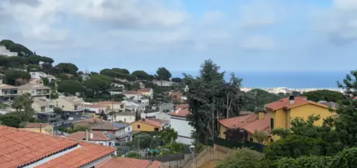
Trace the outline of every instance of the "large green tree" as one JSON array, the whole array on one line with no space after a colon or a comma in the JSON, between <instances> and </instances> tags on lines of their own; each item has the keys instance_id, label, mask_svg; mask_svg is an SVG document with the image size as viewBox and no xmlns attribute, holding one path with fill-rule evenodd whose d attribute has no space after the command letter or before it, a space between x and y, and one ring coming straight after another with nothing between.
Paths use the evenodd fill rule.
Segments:
<instances>
[{"instance_id":1,"label":"large green tree","mask_svg":"<svg viewBox=\"0 0 357 168\"><path fill-rule=\"evenodd\" d=\"M186 75L184 82L189 86L188 97L188 102L190 106L192 113L188 118L191 125L196 129L195 135L198 141L205 143L217 136L218 131L217 128L217 118L224 118L239 115L241 99L240 93L240 82L241 80L233 76L230 82L225 82L224 77L224 72L219 72L219 67L210 60L206 60L201 67L200 76L194 78L191 76Z\"/></svg>"},{"instance_id":2,"label":"large green tree","mask_svg":"<svg viewBox=\"0 0 357 168\"><path fill-rule=\"evenodd\" d=\"M78 70L78 67L75 65L71 63L61 63L57 64L54 68L55 68L57 73L63 73L76 74Z\"/></svg>"},{"instance_id":3,"label":"large green tree","mask_svg":"<svg viewBox=\"0 0 357 168\"><path fill-rule=\"evenodd\" d=\"M34 112L33 108L32 107L32 102L31 95L29 94L25 94L20 96L19 96L15 98L12 104L12 106L16 111L16 115L20 120L24 122L29 121L33 118Z\"/></svg>"},{"instance_id":4,"label":"large green tree","mask_svg":"<svg viewBox=\"0 0 357 168\"><path fill-rule=\"evenodd\" d=\"M153 77L144 71L142 70L138 70L133 72L132 73L131 75L137 79L140 80L152 80Z\"/></svg>"},{"instance_id":5,"label":"large green tree","mask_svg":"<svg viewBox=\"0 0 357 168\"><path fill-rule=\"evenodd\" d=\"M83 91L83 87L81 83L79 81L75 80L64 80L60 82L59 81L58 87L58 91L61 92L72 95L75 95L77 93L81 93Z\"/></svg>"},{"instance_id":6,"label":"large green tree","mask_svg":"<svg viewBox=\"0 0 357 168\"><path fill-rule=\"evenodd\" d=\"M166 80L166 81L170 80L171 76L171 74L169 70L168 70L164 67L160 67L156 72L157 78L160 80Z\"/></svg>"},{"instance_id":7,"label":"large green tree","mask_svg":"<svg viewBox=\"0 0 357 168\"><path fill-rule=\"evenodd\" d=\"M94 74L96 75L91 75L91 76L88 80L84 81L84 85L86 90L86 96L92 98L96 98L101 97L105 94L108 94L108 90L109 90L111 86L111 82L112 82L110 78L104 75L98 75Z\"/></svg>"},{"instance_id":8,"label":"large green tree","mask_svg":"<svg viewBox=\"0 0 357 168\"><path fill-rule=\"evenodd\" d=\"M264 90L260 89L252 89L245 94L245 100L244 98L245 103L243 107L242 107L244 110L251 111L255 112L264 111L264 106L269 103L276 101L282 97L278 95L270 93Z\"/></svg>"},{"instance_id":9,"label":"large green tree","mask_svg":"<svg viewBox=\"0 0 357 168\"><path fill-rule=\"evenodd\" d=\"M336 131L339 132L339 136L341 141L346 147L350 147L357 146L357 100L355 99L357 95L357 71L352 71L351 73L346 76L346 77L341 84L340 82L339 85L343 90L344 88L344 93L345 99L342 100L338 106L337 112L338 116L335 121Z\"/></svg>"},{"instance_id":10,"label":"large green tree","mask_svg":"<svg viewBox=\"0 0 357 168\"><path fill-rule=\"evenodd\" d=\"M12 70L10 70L5 72L5 83L12 85L20 85L26 83L31 77L32 76L28 73L23 71Z\"/></svg>"}]
</instances>

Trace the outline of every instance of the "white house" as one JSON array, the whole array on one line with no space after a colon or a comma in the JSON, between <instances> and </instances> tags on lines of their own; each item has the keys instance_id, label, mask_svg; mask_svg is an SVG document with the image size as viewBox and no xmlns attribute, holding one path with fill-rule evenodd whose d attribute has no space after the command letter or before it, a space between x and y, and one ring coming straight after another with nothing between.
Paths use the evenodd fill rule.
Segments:
<instances>
[{"instance_id":1,"label":"white house","mask_svg":"<svg viewBox=\"0 0 357 168\"><path fill-rule=\"evenodd\" d=\"M115 122L119 122L130 123L135 122L136 117L135 112L118 112L120 113L115 113L112 115L108 117L110 119Z\"/></svg>"},{"instance_id":2,"label":"white house","mask_svg":"<svg viewBox=\"0 0 357 168\"><path fill-rule=\"evenodd\" d=\"M178 137L176 141L180 143L187 144L189 145L193 143L192 132L193 134L194 128L190 125L189 124L189 120L188 122L187 117L190 113L189 108L188 110L188 105L184 104L186 105L180 105L176 106L176 110L175 111L170 113L171 119L170 117L170 122L171 128L172 128L178 133Z\"/></svg>"},{"instance_id":3,"label":"white house","mask_svg":"<svg viewBox=\"0 0 357 168\"><path fill-rule=\"evenodd\" d=\"M39 79L46 78L50 81L56 80L56 78L52 75L47 74L43 72L30 72L31 78L35 79Z\"/></svg>"}]
</instances>

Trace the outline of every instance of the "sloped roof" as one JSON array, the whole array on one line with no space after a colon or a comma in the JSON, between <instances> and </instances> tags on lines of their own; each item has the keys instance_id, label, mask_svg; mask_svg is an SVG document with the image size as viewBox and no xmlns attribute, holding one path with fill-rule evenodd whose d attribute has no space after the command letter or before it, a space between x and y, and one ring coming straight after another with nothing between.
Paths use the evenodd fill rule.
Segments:
<instances>
[{"instance_id":1,"label":"sloped roof","mask_svg":"<svg viewBox=\"0 0 357 168\"><path fill-rule=\"evenodd\" d=\"M161 162L157 161L142 160L138 159L130 158L112 158L102 163L97 167L100 168L160 168L161 164Z\"/></svg>"},{"instance_id":2,"label":"sloped roof","mask_svg":"<svg viewBox=\"0 0 357 168\"><path fill-rule=\"evenodd\" d=\"M227 119L219 120L219 123L225 127L231 129L239 129L237 128L243 129L252 134L256 131L270 131L270 121L271 117L269 115L265 114L264 118L259 120L258 115L254 114L249 114L247 115L229 118Z\"/></svg>"},{"instance_id":3,"label":"sloped roof","mask_svg":"<svg viewBox=\"0 0 357 168\"><path fill-rule=\"evenodd\" d=\"M290 109L304 105L309 104L311 104L325 108L328 108L328 106L311 101L307 100L307 98L306 97L298 96L300 97L295 97L293 102L290 101L289 98L284 98L266 105L264 106L268 109L274 111L281 109Z\"/></svg>"},{"instance_id":4,"label":"sloped roof","mask_svg":"<svg viewBox=\"0 0 357 168\"><path fill-rule=\"evenodd\" d=\"M16 167L20 167L42 159L48 156L77 145L78 143L74 141L67 139L33 132L20 130L15 128L0 126L0 167L5 168Z\"/></svg>"},{"instance_id":5,"label":"sloped roof","mask_svg":"<svg viewBox=\"0 0 357 168\"><path fill-rule=\"evenodd\" d=\"M101 158L109 155L116 151L114 148L106 147L99 145L75 141L67 138L52 136L18 129L4 126L0 126L0 168L10 168L21 167L49 157L50 156L69 149L74 149L58 157L48 161L36 167L40 168L77 168L83 166Z\"/></svg>"},{"instance_id":6,"label":"sloped roof","mask_svg":"<svg viewBox=\"0 0 357 168\"><path fill-rule=\"evenodd\" d=\"M157 119L141 119L143 120L139 120L138 122L142 122L149 125L156 127L163 127L167 122L168 121Z\"/></svg>"},{"instance_id":7,"label":"sloped roof","mask_svg":"<svg viewBox=\"0 0 357 168\"><path fill-rule=\"evenodd\" d=\"M91 131L87 133L89 134L93 134L93 138L89 138L91 137L88 135L89 141L110 141L110 140L103 132L97 131ZM84 131L80 131L73 133L67 136L68 138L81 141L86 139L86 132Z\"/></svg>"},{"instance_id":8,"label":"sloped roof","mask_svg":"<svg viewBox=\"0 0 357 168\"><path fill-rule=\"evenodd\" d=\"M176 109L175 111L170 113L170 115L180 117L186 117L191 113L189 109L189 105L187 104L178 104L180 105L176 105Z\"/></svg>"},{"instance_id":9,"label":"sloped roof","mask_svg":"<svg viewBox=\"0 0 357 168\"><path fill-rule=\"evenodd\" d=\"M116 149L109 147L105 147L100 145L88 143L81 142L79 143L80 147L80 148L74 150L62 156L45 163L41 165L36 167L37 168L78 168L82 166L86 165L94 161L102 158L111 154L116 151L114 150Z\"/></svg>"}]
</instances>

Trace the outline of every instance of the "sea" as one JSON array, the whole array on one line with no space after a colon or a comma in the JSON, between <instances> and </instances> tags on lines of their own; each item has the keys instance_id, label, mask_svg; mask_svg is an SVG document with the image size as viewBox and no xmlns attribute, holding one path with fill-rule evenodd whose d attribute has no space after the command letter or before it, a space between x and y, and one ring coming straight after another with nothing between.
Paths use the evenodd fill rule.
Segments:
<instances>
[{"instance_id":1,"label":"sea","mask_svg":"<svg viewBox=\"0 0 357 168\"><path fill-rule=\"evenodd\" d=\"M344 71L318 72L314 71L304 72L285 72L267 71L265 72L225 72L225 79L229 80L231 73L233 73L244 80L242 83L243 87L252 88L272 88L283 87L300 89L309 88L319 88L334 89L338 88L337 83L339 81L341 82L346 76L350 71ZM186 73L195 76L199 75L199 71L176 71L172 73L174 77L183 77L183 73Z\"/></svg>"}]
</instances>

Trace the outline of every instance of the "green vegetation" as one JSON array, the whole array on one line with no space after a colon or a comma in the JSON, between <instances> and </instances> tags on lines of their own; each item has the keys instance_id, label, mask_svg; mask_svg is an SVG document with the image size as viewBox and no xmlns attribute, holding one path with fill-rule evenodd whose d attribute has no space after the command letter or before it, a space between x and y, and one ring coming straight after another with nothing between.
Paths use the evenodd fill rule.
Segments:
<instances>
[{"instance_id":1,"label":"green vegetation","mask_svg":"<svg viewBox=\"0 0 357 168\"><path fill-rule=\"evenodd\" d=\"M71 63L60 63L54 67L56 71L56 73L61 73L76 74L77 70L78 72L78 67L75 65Z\"/></svg>"},{"instance_id":2,"label":"green vegetation","mask_svg":"<svg viewBox=\"0 0 357 168\"><path fill-rule=\"evenodd\" d=\"M14 70L10 70L5 72L5 78L4 82L7 84L14 85L20 85L26 83L31 77L29 73L22 71Z\"/></svg>"},{"instance_id":3,"label":"green vegetation","mask_svg":"<svg viewBox=\"0 0 357 168\"><path fill-rule=\"evenodd\" d=\"M71 95L75 95L77 93L81 93L83 90L82 84L79 81L75 80L64 80L60 82L59 81L58 87L58 91L63 93Z\"/></svg>"},{"instance_id":4,"label":"green vegetation","mask_svg":"<svg viewBox=\"0 0 357 168\"><path fill-rule=\"evenodd\" d=\"M134 77L136 78L134 79L143 80L152 80L153 78L153 76L149 75L149 74L142 70L138 70L131 73L133 74L130 74Z\"/></svg>"},{"instance_id":5,"label":"green vegetation","mask_svg":"<svg viewBox=\"0 0 357 168\"><path fill-rule=\"evenodd\" d=\"M217 166L217 168L262 168L267 167L267 166L264 161L264 154L248 149L244 148L236 151L235 153L225 160L220 162Z\"/></svg>"},{"instance_id":6,"label":"green vegetation","mask_svg":"<svg viewBox=\"0 0 357 168\"><path fill-rule=\"evenodd\" d=\"M342 93L334 91L326 90L315 90L317 91L312 91L304 93L303 96L305 96L310 100L317 102L320 101L337 102L343 99L344 99L344 95Z\"/></svg>"},{"instance_id":7,"label":"green vegetation","mask_svg":"<svg viewBox=\"0 0 357 168\"><path fill-rule=\"evenodd\" d=\"M278 100L284 97L282 96L270 93L266 91L259 89L253 89L249 91L248 91L245 96L245 102L243 107L241 107L245 110L255 112L259 112L264 111L264 105Z\"/></svg>"},{"instance_id":8,"label":"green vegetation","mask_svg":"<svg viewBox=\"0 0 357 168\"><path fill-rule=\"evenodd\" d=\"M196 138L199 142L207 144L209 140L218 134L217 122L217 118L238 116L242 106L243 93L240 90L241 80L233 75L232 76L230 82L225 82L224 78L224 72L219 72L219 67L210 60L206 60L201 67L200 76L196 78L186 75L184 80L187 85L189 85L188 100L192 113L188 118L191 124L196 130L195 134Z\"/></svg>"},{"instance_id":9,"label":"green vegetation","mask_svg":"<svg viewBox=\"0 0 357 168\"><path fill-rule=\"evenodd\" d=\"M162 80L164 80L169 81L171 77L171 73L165 68L164 67L160 67L156 72L157 76L157 79Z\"/></svg>"},{"instance_id":10,"label":"green vegetation","mask_svg":"<svg viewBox=\"0 0 357 168\"><path fill-rule=\"evenodd\" d=\"M16 111L16 115L21 121L26 122L31 120L32 118L33 120L34 111L32 108L32 100L30 95L28 94L24 94L24 95L16 97L12 104L12 106Z\"/></svg>"}]
</instances>

